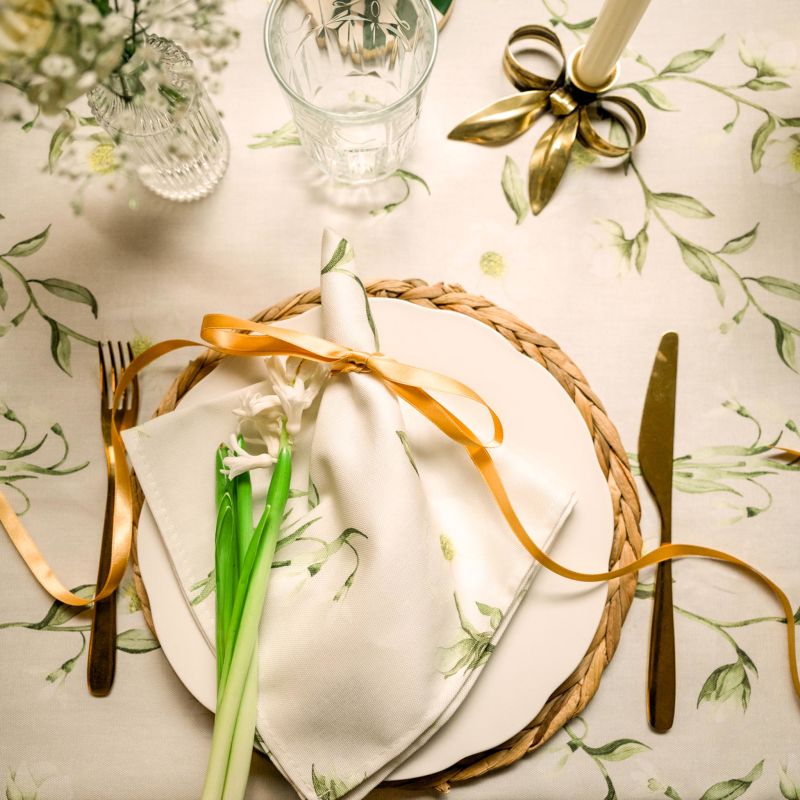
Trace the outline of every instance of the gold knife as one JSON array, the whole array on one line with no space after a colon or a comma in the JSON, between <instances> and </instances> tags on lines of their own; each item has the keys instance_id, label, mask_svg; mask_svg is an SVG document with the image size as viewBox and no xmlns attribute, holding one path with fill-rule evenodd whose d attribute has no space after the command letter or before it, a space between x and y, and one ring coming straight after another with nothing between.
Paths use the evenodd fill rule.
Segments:
<instances>
[{"instance_id":1,"label":"gold knife","mask_svg":"<svg viewBox=\"0 0 800 800\"><path fill-rule=\"evenodd\" d=\"M673 459L678 348L678 335L674 331L663 334L655 359L646 396L639 437L639 462L642 475L655 500L661 518L661 544L671 543ZM649 725L658 732L666 732L671 728L674 716L676 684L674 627L671 562L658 564L655 582L648 669L647 695Z\"/></svg>"}]
</instances>

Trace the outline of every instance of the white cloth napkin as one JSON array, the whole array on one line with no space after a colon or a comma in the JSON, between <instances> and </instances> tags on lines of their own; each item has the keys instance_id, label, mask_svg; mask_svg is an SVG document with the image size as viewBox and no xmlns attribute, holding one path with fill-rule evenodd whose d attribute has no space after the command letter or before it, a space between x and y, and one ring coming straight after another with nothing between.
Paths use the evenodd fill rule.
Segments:
<instances>
[{"instance_id":1,"label":"white cloth napkin","mask_svg":"<svg viewBox=\"0 0 800 800\"><path fill-rule=\"evenodd\" d=\"M332 377L298 441L292 486L309 493L294 500L278 548L260 634L258 732L270 757L303 798L355 800L363 796L435 733L459 706L495 647L538 568L510 531L466 454L416 411L400 403L380 381L368 374L352 373ZM234 410L245 390L155 419L124 434L130 456L187 599L197 595L196 585L213 570L214 509L213 462L216 445L235 430ZM378 350L377 335L349 243L326 230L322 251L323 336L343 345L366 351ZM547 548L575 502L571 491L549 484L546 465L527 454L524 462L507 443L493 452L520 518L539 545ZM211 646L214 640L214 595L191 607ZM268 382L252 388L271 394Z\"/></svg>"}]
</instances>

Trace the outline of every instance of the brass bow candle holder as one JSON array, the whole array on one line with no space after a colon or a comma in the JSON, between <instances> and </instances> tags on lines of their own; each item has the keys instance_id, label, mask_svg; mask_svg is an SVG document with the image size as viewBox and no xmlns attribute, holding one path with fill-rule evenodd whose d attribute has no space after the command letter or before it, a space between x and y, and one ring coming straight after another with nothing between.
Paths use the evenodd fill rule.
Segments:
<instances>
[{"instance_id":1,"label":"brass bow candle holder","mask_svg":"<svg viewBox=\"0 0 800 800\"><path fill-rule=\"evenodd\" d=\"M582 84L574 72L582 49L575 50L567 60L558 35L548 28L537 25L528 25L519 28L512 34L504 51L503 64L504 73L520 93L500 99L468 117L448 134L447 138L494 146L508 143L527 131L538 117L548 110L557 118L540 138L533 151L529 166L529 197L532 212L537 215L549 202L562 178L576 139L586 148L599 155L612 158L626 156L646 133L646 123L643 113L635 103L624 97L606 94L618 77L618 66L604 86L591 88ZM561 67L556 79L543 77L523 67L512 51L512 46L521 40L533 40L544 43L556 51ZM601 103L605 115L632 129L627 147L613 144L598 133L593 124ZM625 118L606 108L610 103L625 112Z\"/></svg>"}]
</instances>

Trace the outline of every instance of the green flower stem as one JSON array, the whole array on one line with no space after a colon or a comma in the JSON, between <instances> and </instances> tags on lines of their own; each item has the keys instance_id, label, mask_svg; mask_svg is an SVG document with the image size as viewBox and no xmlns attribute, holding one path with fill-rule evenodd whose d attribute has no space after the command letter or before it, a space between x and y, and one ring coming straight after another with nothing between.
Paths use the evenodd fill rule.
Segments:
<instances>
[{"instance_id":1,"label":"green flower stem","mask_svg":"<svg viewBox=\"0 0 800 800\"><path fill-rule=\"evenodd\" d=\"M637 178L643 193L646 207L646 221L649 221L650 212L657 219L666 232L675 238L694 244L684 237L677 233L665 218L659 209L654 207L650 201L653 192L647 184L633 158L629 157L628 162L631 170ZM731 264L717 253L712 253L716 262L723 266L740 287L746 299L745 309L751 305L763 316L770 316L757 300L748 287L746 281L752 279L739 274Z\"/></svg>"},{"instance_id":2,"label":"green flower stem","mask_svg":"<svg viewBox=\"0 0 800 800\"><path fill-rule=\"evenodd\" d=\"M619 85L614 89L619 89L632 88L635 84L650 83L668 80L675 80L687 82L702 86L708 89L723 95L735 102L737 104L745 105L761 112L768 116L775 116L773 113L763 106L739 95L734 93L730 89L739 87L724 87L696 77L680 74L664 74L642 79L642 80Z\"/></svg>"},{"instance_id":3,"label":"green flower stem","mask_svg":"<svg viewBox=\"0 0 800 800\"><path fill-rule=\"evenodd\" d=\"M249 775L253 747L257 713L258 693L258 649L254 647L235 726L223 792L223 800L240 800L244 797Z\"/></svg>"},{"instance_id":4,"label":"green flower stem","mask_svg":"<svg viewBox=\"0 0 800 800\"><path fill-rule=\"evenodd\" d=\"M582 737L576 736L568 725L564 724L564 731L570 736L571 742L575 744L587 754L597 766L609 790L606 800L617 797L612 780L602 760L597 756L586 751ZM585 730L584 736L587 734ZM586 727L585 721L584 726Z\"/></svg>"},{"instance_id":5,"label":"green flower stem","mask_svg":"<svg viewBox=\"0 0 800 800\"><path fill-rule=\"evenodd\" d=\"M232 749L232 744L247 743L248 753L252 747L255 729L250 729L245 740L244 730L237 732L237 727L245 729L244 718L239 726L240 709L257 645L258 633L270 576L272 562L288 497L291 474L291 445L284 425L282 425L279 455L274 470L267 497L267 512L264 526L260 523L249 549L237 591L237 601L243 589L246 594L242 610L241 623L234 640L229 670L223 672L223 692L217 709L210 756L201 800L217 800L223 796L232 797L229 793L224 794L226 784L241 783L241 777L233 774L228 778L228 765L240 764L240 757ZM251 552L255 557L250 575L246 570L249 566Z\"/></svg>"}]
</instances>

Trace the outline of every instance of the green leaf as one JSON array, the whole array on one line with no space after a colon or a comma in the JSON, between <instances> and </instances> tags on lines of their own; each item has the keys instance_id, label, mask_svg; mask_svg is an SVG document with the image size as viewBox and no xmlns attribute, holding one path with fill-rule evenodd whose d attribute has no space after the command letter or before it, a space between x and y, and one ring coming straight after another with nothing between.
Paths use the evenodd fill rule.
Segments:
<instances>
[{"instance_id":1,"label":"green leaf","mask_svg":"<svg viewBox=\"0 0 800 800\"><path fill-rule=\"evenodd\" d=\"M337 245L328 263L321 269L321 274L324 274L334 269L343 259L347 250L348 244L347 239L341 239Z\"/></svg>"},{"instance_id":2,"label":"green leaf","mask_svg":"<svg viewBox=\"0 0 800 800\"><path fill-rule=\"evenodd\" d=\"M712 55L717 51L724 41L724 35L718 38L709 48L692 50L681 53L673 58L660 74L673 73L683 74L692 72L696 70L711 58Z\"/></svg>"},{"instance_id":3,"label":"green leaf","mask_svg":"<svg viewBox=\"0 0 800 800\"><path fill-rule=\"evenodd\" d=\"M489 617L490 625L493 630L497 630L503 618L503 614L499 608L493 607L476 601L476 606L482 615Z\"/></svg>"},{"instance_id":4,"label":"green leaf","mask_svg":"<svg viewBox=\"0 0 800 800\"><path fill-rule=\"evenodd\" d=\"M406 432L402 430L397 430L396 433L401 442L408 459L415 472L419 475L419 471L415 461L408 437Z\"/></svg>"},{"instance_id":5,"label":"green leaf","mask_svg":"<svg viewBox=\"0 0 800 800\"><path fill-rule=\"evenodd\" d=\"M715 215L699 201L691 196L669 192L662 193L653 193L649 195L649 201L656 206L679 214L682 216L690 218L709 218Z\"/></svg>"},{"instance_id":6,"label":"green leaf","mask_svg":"<svg viewBox=\"0 0 800 800\"><path fill-rule=\"evenodd\" d=\"M763 276L763 277L751 279L763 288L774 294L786 297L793 300L800 300L800 284L789 280L772 276Z\"/></svg>"},{"instance_id":7,"label":"green leaf","mask_svg":"<svg viewBox=\"0 0 800 800\"><path fill-rule=\"evenodd\" d=\"M776 344L776 348L781 359L791 370L798 371L796 360L796 351L793 331L784 323L780 320L769 315L765 315L768 320L773 324Z\"/></svg>"},{"instance_id":8,"label":"green leaf","mask_svg":"<svg viewBox=\"0 0 800 800\"><path fill-rule=\"evenodd\" d=\"M793 776L788 773L788 769L786 763L779 763L779 786L782 796L787 800L800 800L800 784L794 780Z\"/></svg>"},{"instance_id":9,"label":"green leaf","mask_svg":"<svg viewBox=\"0 0 800 800\"><path fill-rule=\"evenodd\" d=\"M786 88L790 88L790 84L779 80L769 80L758 78L754 78L744 84L745 87L754 91L771 91L780 90Z\"/></svg>"},{"instance_id":10,"label":"green leaf","mask_svg":"<svg viewBox=\"0 0 800 800\"><path fill-rule=\"evenodd\" d=\"M36 629L55 628L59 627L69 621L74 617L88 609L81 607L67 605L59 601L55 601L50 607L44 617L38 622L31 625L30 627ZM70 589L73 593L84 599L92 597L95 592L95 584L86 584Z\"/></svg>"},{"instance_id":11,"label":"green leaf","mask_svg":"<svg viewBox=\"0 0 800 800\"><path fill-rule=\"evenodd\" d=\"M261 134L255 134L255 138L262 140L247 146L251 149L272 148L276 148L299 145L300 141L298 130L293 120L291 120L279 128L269 133Z\"/></svg>"},{"instance_id":12,"label":"green leaf","mask_svg":"<svg viewBox=\"0 0 800 800\"><path fill-rule=\"evenodd\" d=\"M648 83L633 83L629 86L640 94L649 104L658 109L665 111L676 111L678 110L660 90L654 86Z\"/></svg>"},{"instance_id":13,"label":"green leaf","mask_svg":"<svg viewBox=\"0 0 800 800\"><path fill-rule=\"evenodd\" d=\"M5 255L9 257L24 257L32 255L38 251L43 246L47 240L51 226L49 224L42 232L30 238L17 243Z\"/></svg>"},{"instance_id":14,"label":"green leaf","mask_svg":"<svg viewBox=\"0 0 800 800\"><path fill-rule=\"evenodd\" d=\"M782 126L800 127L800 117L796 117L792 118L780 118L779 121Z\"/></svg>"},{"instance_id":15,"label":"green leaf","mask_svg":"<svg viewBox=\"0 0 800 800\"><path fill-rule=\"evenodd\" d=\"M392 176L398 177L407 181L410 180L420 183L426 190L429 195L432 193L426 181L420 176L407 170L401 169L396 169Z\"/></svg>"},{"instance_id":16,"label":"green leaf","mask_svg":"<svg viewBox=\"0 0 800 800\"><path fill-rule=\"evenodd\" d=\"M309 479L308 498L309 508L312 509L318 506L320 501L319 494L317 488L311 479Z\"/></svg>"},{"instance_id":17,"label":"green leaf","mask_svg":"<svg viewBox=\"0 0 800 800\"><path fill-rule=\"evenodd\" d=\"M763 759L744 778L733 779L721 782L713 785L703 794L700 800L734 800L742 795L750 788L751 784L761 776L763 769Z\"/></svg>"},{"instance_id":18,"label":"green leaf","mask_svg":"<svg viewBox=\"0 0 800 800\"><path fill-rule=\"evenodd\" d=\"M312 763L312 785L316 794L317 794L318 798L325 798L328 792L327 783L324 777L320 776L316 773L314 765Z\"/></svg>"},{"instance_id":19,"label":"green leaf","mask_svg":"<svg viewBox=\"0 0 800 800\"><path fill-rule=\"evenodd\" d=\"M636 740L624 738L613 741L601 747L595 748L584 745L584 750L591 755L600 758L605 761L621 761L651 748L644 744Z\"/></svg>"},{"instance_id":20,"label":"green leaf","mask_svg":"<svg viewBox=\"0 0 800 800\"><path fill-rule=\"evenodd\" d=\"M71 344L69 335L64 329L62 325L55 320L49 317L45 317L51 329L51 355L56 363L66 374L71 376L71 367L70 363L71 353Z\"/></svg>"},{"instance_id":21,"label":"green leaf","mask_svg":"<svg viewBox=\"0 0 800 800\"><path fill-rule=\"evenodd\" d=\"M581 30L587 30L592 28L596 21L597 17L592 17L575 23L567 22L564 18L559 19L559 22L569 29L574 31Z\"/></svg>"},{"instance_id":22,"label":"green leaf","mask_svg":"<svg viewBox=\"0 0 800 800\"><path fill-rule=\"evenodd\" d=\"M674 480L675 489L684 493L695 494L722 492L733 493L740 497L740 493L733 488L723 483L709 479L687 478L676 476Z\"/></svg>"},{"instance_id":23,"label":"green leaf","mask_svg":"<svg viewBox=\"0 0 800 800\"><path fill-rule=\"evenodd\" d=\"M4 286L3 280L0 274L0 310L4 310L6 306L8 298L8 293Z\"/></svg>"},{"instance_id":24,"label":"green leaf","mask_svg":"<svg viewBox=\"0 0 800 800\"><path fill-rule=\"evenodd\" d=\"M635 591L635 597L639 599L646 599L654 597L655 585L654 583L645 584L647 583L638 582Z\"/></svg>"},{"instance_id":25,"label":"green leaf","mask_svg":"<svg viewBox=\"0 0 800 800\"><path fill-rule=\"evenodd\" d=\"M78 303L82 303L89 306L94 317L97 317L98 309L98 305L94 296L88 289L81 285L63 279L55 278L48 278L50 279L40 280L34 279L28 282L39 284L52 294L66 300Z\"/></svg>"},{"instance_id":26,"label":"green leaf","mask_svg":"<svg viewBox=\"0 0 800 800\"><path fill-rule=\"evenodd\" d=\"M517 164L510 156L506 156L502 173L501 184L504 195L509 206L514 212L518 226L524 219L529 211L529 204L521 174Z\"/></svg>"},{"instance_id":27,"label":"green leaf","mask_svg":"<svg viewBox=\"0 0 800 800\"><path fill-rule=\"evenodd\" d=\"M746 711L751 691L750 682L741 658L734 663L722 665L713 671L706 680L699 694L697 701L698 708L703 701L714 702L723 702L731 698L738 696L744 710Z\"/></svg>"},{"instance_id":28,"label":"green leaf","mask_svg":"<svg viewBox=\"0 0 800 800\"><path fill-rule=\"evenodd\" d=\"M758 671L756 666L752 660L747 653L737 646L736 650L737 656L741 659L744 666L752 671L756 675L758 675Z\"/></svg>"},{"instance_id":29,"label":"green leaf","mask_svg":"<svg viewBox=\"0 0 800 800\"><path fill-rule=\"evenodd\" d=\"M642 228L636 235L634 241L634 261L637 272L641 274L646 261L649 239L648 233L646 228Z\"/></svg>"},{"instance_id":30,"label":"green leaf","mask_svg":"<svg viewBox=\"0 0 800 800\"><path fill-rule=\"evenodd\" d=\"M775 129L776 125L775 118L769 115L766 121L755 131L751 144L751 162L753 171L757 172L761 167L767 141Z\"/></svg>"},{"instance_id":31,"label":"green leaf","mask_svg":"<svg viewBox=\"0 0 800 800\"><path fill-rule=\"evenodd\" d=\"M160 646L157 640L148 629L129 629L118 634L116 638L116 648L128 653L145 653L159 648Z\"/></svg>"},{"instance_id":32,"label":"green leaf","mask_svg":"<svg viewBox=\"0 0 800 800\"><path fill-rule=\"evenodd\" d=\"M74 116L68 111L66 111L67 116L62 121L56 129L51 139L48 158L48 168L51 174L56 164L63 153L63 147L75 129L76 123Z\"/></svg>"},{"instance_id":33,"label":"green leaf","mask_svg":"<svg viewBox=\"0 0 800 800\"><path fill-rule=\"evenodd\" d=\"M719 284L719 277L717 272L711 261L709 253L703 248L693 244L679 237L675 237L679 246L682 258L687 267L702 278L712 283Z\"/></svg>"},{"instance_id":34,"label":"green leaf","mask_svg":"<svg viewBox=\"0 0 800 800\"><path fill-rule=\"evenodd\" d=\"M757 223L754 228L742 235L726 242L719 252L729 254L738 254L743 252L750 248L754 243L757 237L758 228L760 223Z\"/></svg>"}]
</instances>

